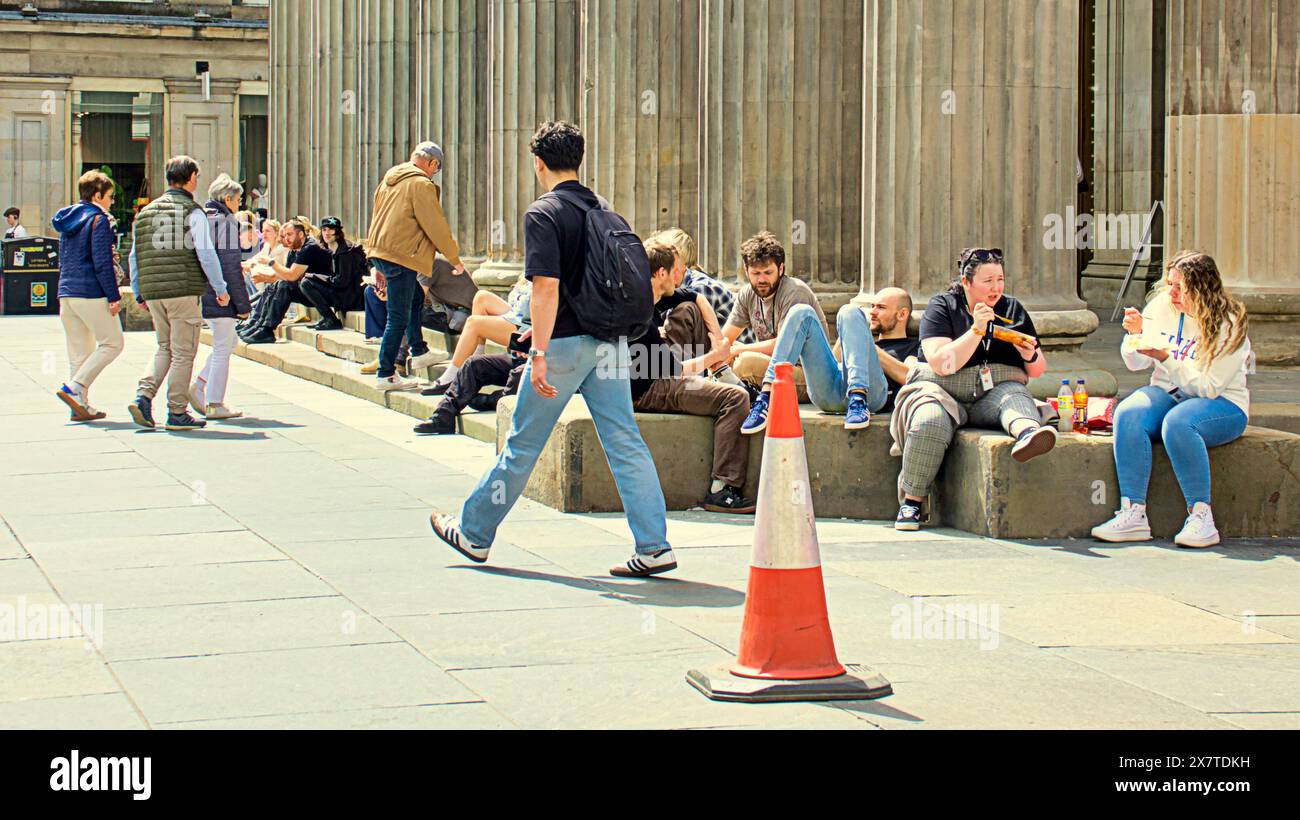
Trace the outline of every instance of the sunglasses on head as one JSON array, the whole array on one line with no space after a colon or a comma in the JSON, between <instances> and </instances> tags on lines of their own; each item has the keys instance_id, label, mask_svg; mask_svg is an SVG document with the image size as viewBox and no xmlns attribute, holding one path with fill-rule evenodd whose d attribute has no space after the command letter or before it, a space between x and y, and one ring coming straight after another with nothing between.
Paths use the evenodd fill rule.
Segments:
<instances>
[{"instance_id":1,"label":"sunglasses on head","mask_svg":"<svg viewBox=\"0 0 1300 820\"><path fill-rule=\"evenodd\" d=\"M967 248L962 251L959 260L959 266L964 269L969 265L979 265L991 263L1000 265L1003 261L1003 250L999 248Z\"/></svg>"}]
</instances>

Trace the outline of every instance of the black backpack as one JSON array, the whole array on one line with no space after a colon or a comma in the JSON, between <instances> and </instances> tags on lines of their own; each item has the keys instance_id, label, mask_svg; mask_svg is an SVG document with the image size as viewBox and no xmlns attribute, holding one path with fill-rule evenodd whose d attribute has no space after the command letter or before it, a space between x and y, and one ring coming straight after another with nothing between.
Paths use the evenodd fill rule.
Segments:
<instances>
[{"instance_id":1,"label":"black backpack","mask_svg":"<svg viewBox=\"0 0 1300 820\"><path fill-rule=\"evenodd\" d=\"M578 323L586 333L602 341L635 340L644 335L654 323L654 302L649 263L642 241L618 213L604 207L591 208L571 192L558 190L551 193L585 212L585 267L580 286L565 291L565 299Z\"/></svg>"}]
</instances>

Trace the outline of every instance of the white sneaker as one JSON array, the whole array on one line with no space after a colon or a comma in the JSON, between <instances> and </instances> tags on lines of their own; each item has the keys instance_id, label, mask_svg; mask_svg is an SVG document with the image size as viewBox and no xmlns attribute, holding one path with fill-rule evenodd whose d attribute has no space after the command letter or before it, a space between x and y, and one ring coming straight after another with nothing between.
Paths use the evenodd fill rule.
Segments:
<instances>
[{"instance_id":1,"label":"white sneaker","mask_svg":"<svg viewBox=\"0 0 1300 820\"><path fill-rule=\"evenodd\" d=\"M1132 504L1128 498L1123 498L1121 508L1111 520L1092 529L1090 534L1097 539L1113 543L1151 540L1152 536L1146 512L1146 504Z\"/></svg>"},{"instance_id":2,"label":"white sneaker","mask_svg":"<svg viewBox=\"0 0 1300 820\"><path fill-rule=\"evenodd\" d=\"M384 378L382 377L376 379L376 388L386 392L393 391L406 391L413 390L419 387L419 381L406 379L396 375Z\"/></svg>"},{"instance_id":3,"label":"white sneaker","mask_svg":"<svg viewBox=\"0 0 1300 820\"><path fill-rule=\"evenodd\" d=\"M208 416L208 406L206 402L205 389L201 381L195 380L191 385L189 391L189 397L191 405L196 412L206 417Z\"/></svg>"},{"instance_id":4,"label":"white sneaker","mask_svg":"<svg viewBox=\"0 0 1300 820\"><path fill-rule=\"evenodd\" d=\"M436 512L430 515L430 524L436 535L447 544L475 563L483 563L487 561L491 547L484 547L470 543L461 533L459 521L453 516Z\"/></svg>"},{"instance_id":5,"label":"white sneaker","mask_svg":"<svg viewBox=\"0 0 1300 820\"><path fill-rule=\"evenodd\" d=\"M1220 535L1215 524L1210 506L1203 502L1197 502L1194 506L1184 525L1183 529L1176 535L1174 540L1177 545L1190 548L1205 548L1214 546L1220 543Z\"/></svg>"},{"instance_id":6,"label":"white sneaker","mask_svg":"<svg viewBox=\"0 0 1300 820\"><path fill-rule=\"evenodd\" d=\"M444 358L442 353L430 350L423 354L410 358L407 367L409 372L415 372L420 370L424 370L440 362Z\"/></svg>"},{"instance_id":7,"label":"white sneaker","mask_svg":"<svg viewBox=\"0 0 1300 820\"><path fill-rule=\"evenodd\" d=\"M233 410L220 403L213 402L207 405L207 411L205 415L207 419L214 420L235 419L243 416L242 411Z\"/></svg>"},{"instance_id":8,"label":"white sneaker","mask_svg":"<svg viewBox=\"0 0 1300 820\"><path fill-rule=\"evenodd\" d=\"M677 569L677 564L673 551L669 547L650 554L635 553L626 563L612 567L609 571L612 576L619 577L646 577Z\"/></svg>"}]
</instances>

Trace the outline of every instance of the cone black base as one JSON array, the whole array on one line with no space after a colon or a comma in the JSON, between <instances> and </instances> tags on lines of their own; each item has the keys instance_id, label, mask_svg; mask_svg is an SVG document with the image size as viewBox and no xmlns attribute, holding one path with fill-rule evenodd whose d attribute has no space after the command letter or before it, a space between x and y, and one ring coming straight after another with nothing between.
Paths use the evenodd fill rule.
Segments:
<instances>
[{"instance_id":1,"label":"cone black base","mask_svg":"<svg viewBox=\"0 0 1300 820\"><path fill-rule=\"evenodd\" d=\"M846 664L846 674L830 678L811 680L779 680L747 678L733 675L725 665L703 670L691 670L686 677L689 683L711 700L752 703L805 701L864 700L884 697L893 693L892 686L884 676L862 665Z\"/></svg>"}]
</instances>

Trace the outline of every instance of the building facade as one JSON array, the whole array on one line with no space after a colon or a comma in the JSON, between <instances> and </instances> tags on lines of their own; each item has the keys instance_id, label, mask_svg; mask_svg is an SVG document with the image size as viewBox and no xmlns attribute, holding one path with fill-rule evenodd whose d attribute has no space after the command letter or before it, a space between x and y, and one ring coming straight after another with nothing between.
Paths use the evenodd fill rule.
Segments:
<instances>
[{"instance_id":1,"label":"building facade","mask_svg":"<svg viewBox=\"0 0 1300 820\"><path fill-rule=\"evenodd\" d=\"M537 194L526 142L539 121L562 118L578 122L589 138L583 180L607 197L642 233L677 224L698 238L703 266L728 278L740 274L739 242L756 231L770 229L788 246L788 271L810 282L829 309L896 283L922 304L949 283L960 248L983 245L1006 249L1009 290L1031 308L1057 367L1084 377L1098 393L1115 383L1109 374L1088 371L1070 355L1109 313L1136 251L1138 281L1126 301L1140 304L1145 283L1159 276L1166 249L1193 247L1212 253L1253 314L1253 337L1261 362L1300 363L1300 0L721 0L276 0L271 11L271 190L279 213L337 214L357 233L365 230L373 189L386 167L403 160L416 140L433 138L447 149L443 197L465 254L482 261L476 279L510 282L521 268L521 212ZM1147 218L1157 200L1163 204L1144 243Z\"/></svg>"},{"instance_id":2,"label":"building facade","mask_svg":"<svg viewBox=\"0 0 1300 820\"><path fill-rule=\"evenodd\" d=\"M21 208L23 224L34 234L53 235L49 221L55 210L77 198L76 181L85 170L104 169L118 184L114 215L123 230L130 224L136 210L167 187L162 170L167 156L187 153L200 161L202 187L224 171L251 189L267 171L268 87L268 4L236 0L196 3L173 0L40 0L0 4L0 204Z\"/></svg>"}]
</instances>

